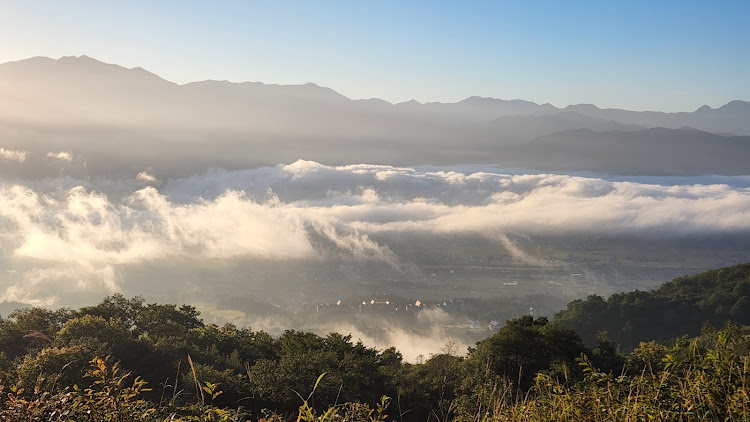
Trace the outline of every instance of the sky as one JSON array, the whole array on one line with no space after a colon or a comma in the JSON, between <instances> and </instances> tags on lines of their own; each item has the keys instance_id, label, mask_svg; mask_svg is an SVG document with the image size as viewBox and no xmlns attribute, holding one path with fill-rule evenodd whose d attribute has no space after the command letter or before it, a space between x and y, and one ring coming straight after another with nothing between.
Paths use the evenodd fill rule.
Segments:
<instances>
[{"instance_id":1,"label":"sky","mask_svg":"<svg viewBox=\"0 0 750 422\"><path fill-rule=\"evenodd\" d=\"M286 84L314 83L332 88L351 98L381 98L395 103L410 100L452 102L474 95L507 99L519 98L559 106L582 103L635 110L692 111L705 104L716 108L734 99L750 100L750 31L747 27L750 5L748 1L523 1L370 1L141 1L0 1L0 63L36 56L53 57L87 55L108 63L144 68L178 84L208 79Z\"/></svg>"}]
</instances>

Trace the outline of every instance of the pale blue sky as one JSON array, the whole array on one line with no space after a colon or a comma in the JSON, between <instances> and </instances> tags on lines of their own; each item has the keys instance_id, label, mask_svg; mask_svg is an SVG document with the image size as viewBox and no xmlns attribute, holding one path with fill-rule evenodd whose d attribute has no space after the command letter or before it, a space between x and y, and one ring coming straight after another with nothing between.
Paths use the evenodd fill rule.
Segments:
<instances>
[{"instance_id":1,"label":"pale blue sky","mask_svg":"<svg viewBox=\"0 0 750 422\"><path fill-rule=\"evenodd\" d=\"M0 63L40 55L56 58L66 55L84 55L130 67L140 66L177 83L209 79L289 84L311 82L332 88L351 98L379 97L391 101L457 101L472 95L510 99L519 98L562 106L579 103L640 110L691 111L705 103L715 108L733 99L750 100L750 1L454 1L222 1L87 1L0 1Z\"/></svg>"}]
</instances>

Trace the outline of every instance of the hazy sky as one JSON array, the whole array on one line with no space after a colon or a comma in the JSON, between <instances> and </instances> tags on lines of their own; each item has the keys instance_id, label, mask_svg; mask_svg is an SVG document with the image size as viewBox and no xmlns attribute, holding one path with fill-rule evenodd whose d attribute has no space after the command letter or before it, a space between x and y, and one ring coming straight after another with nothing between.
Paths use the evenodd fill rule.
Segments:
<instances>
[{"instance_id":1,"label":"hazy sky","mask_svg":"<svg viewBox=\"0 0 750 422\"><path fill-rule=\"evenodd\" d=\"M532 1L440 1L230 1L216 2L194 1L0 1L0 63L35 56L89 55L97 59L130 67L140 66L175 82L216 79L287 84L313 82L332 88L351 98L379 97L391 101L456 101L472 95L509 99L520 98L561 106L584 102L601 106L640 110L691 111L705 103L715 108L733 99L750 100L750 30L747 25L750 3L746 1Z\"/></svg>"}]
</instances>

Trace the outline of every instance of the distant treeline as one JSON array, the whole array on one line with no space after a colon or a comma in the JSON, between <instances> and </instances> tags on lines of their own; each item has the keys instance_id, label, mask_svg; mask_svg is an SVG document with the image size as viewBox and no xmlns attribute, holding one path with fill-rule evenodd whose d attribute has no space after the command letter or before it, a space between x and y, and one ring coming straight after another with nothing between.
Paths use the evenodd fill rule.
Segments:
<instances>
[{"instance_id":1,"label":"distant treeline","mask_svg":"<svg viewBox=\"0 0 750 422\"><path fill-rule=\"evenodd\" d=\"M750 265L741 265L688 277L681 277L653 292L638 292L616 295L606 301L596 297L571 303L556 321L526 315L509 321L492 336L477 343L466 356L457 356L450 348L419 363L405 363L397 349L376 350L335 332L325 336L290 330L276 339L262 331L203 323L195 307L144 303L144 299L113 295L94 306L77 310L32 308L15 311L0 321L0 420L327 420L331 419L420 421L433 420L740 420L750 414L750 329L726 321L745 322ZM625 355L603 330L609 330L632 351ZM685 316L666 319L670 312ZM641 342L656 338L669 342Z\"/></svg>"}]
</instances>

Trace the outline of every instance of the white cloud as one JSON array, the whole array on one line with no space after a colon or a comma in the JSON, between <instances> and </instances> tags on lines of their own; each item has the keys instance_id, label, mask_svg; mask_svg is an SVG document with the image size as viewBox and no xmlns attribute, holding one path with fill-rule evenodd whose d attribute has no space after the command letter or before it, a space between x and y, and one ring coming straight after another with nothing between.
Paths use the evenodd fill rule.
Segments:
<instances>
[{"instance_id":1,"label":"white cloud","mask_svg":"<svg viewBox=\"0 0 750 422\"><path fill-rule=\"evenodd\" d=\"M317 259L333 256L382 261L405 272L417 271L385 246L372 240L371 235L407 231L430 233L464 233L490 237L519 259L534 260L515 246L508 236L519 235L583 233L671 237L711 233L735 233L750 230L750 188L725 184L660 185L564 175L538 174L511 175L485 172L419 171L415 169L368 165L328 166L302 160L293 164L239 171L217 171L166 182L161 191L149 186L117 200L83 187L43 190L16 184L0 184L0 258L11 263L23 262L30 270L17 272L1 297L11 300L41 300L49 286L64 286L71 291L116 291L120 288L119 267L177 257L223 260L248 258L278 260ZM129 187L133 180L120 183Z\"/></svg>"},{"instance_id":2,"label":"white cloud","mask_svg":"<svg viewBox=\"0 0 750 422\"><path fill-rule=\"evenodd\" d=\"M0 158L8 160L15 161L22 163L25 161L28 155L28 151L0 148Z\"/></svg>"},{"instance_id":3,"label":"white cloud","mask_svg":"<svg viewBox=\"0 0 750 422\"><path fill-rule=\"evenodd\" d=\"M72 154L69 152L62 151L60 152L48 152L46 155L47 157L61 160L70 162L73 158Z\"/></svg>"},{"instance_id":4,"label":"white cloud","mask_svg":"<svg viewBox=\"0 0 750 422\"><path fill-rule=\"evenodd\" d=\"M136 177L136 180L146 183L157 183L158 179L153 175L144 171L139 173L138 173Z\"/></svg>"}]
</instances>

